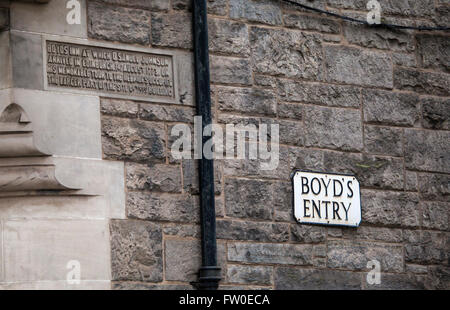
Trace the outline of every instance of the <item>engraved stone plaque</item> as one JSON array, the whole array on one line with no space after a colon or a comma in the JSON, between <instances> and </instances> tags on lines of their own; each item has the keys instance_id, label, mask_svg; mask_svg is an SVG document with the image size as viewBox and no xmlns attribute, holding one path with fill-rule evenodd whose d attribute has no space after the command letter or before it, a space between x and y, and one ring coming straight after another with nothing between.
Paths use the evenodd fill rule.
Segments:
<instances>
[{"instance_id":1,"label":"engraved stone plaque","mask_svg":"<svg viewBox=\"0 0 450 310\"><path fill-rule=\"evenodd\" d=\"M97 46L45 40L45 64L46 88L54 90L65 89L73 92L132 99L167 102L174 102L176 98L176 91L174 75L173 55L169 55L143 52L126 49L119 49L102 46Z\"/></svg>"}]
</instances>

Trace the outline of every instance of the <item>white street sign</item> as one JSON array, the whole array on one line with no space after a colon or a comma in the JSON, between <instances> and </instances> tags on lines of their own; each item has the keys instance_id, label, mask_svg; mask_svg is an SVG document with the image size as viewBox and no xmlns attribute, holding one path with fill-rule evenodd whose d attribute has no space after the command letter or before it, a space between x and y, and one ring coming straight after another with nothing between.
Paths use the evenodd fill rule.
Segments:
<instances>
[{"instance_id":1,"label":"white street sign","mask_svg":"<svg viewBox=\"0 0 450 310\"><path fill-rule=\"evenodd\" d=\"M292 178L294 194L294 216L299 223L334 225L357 227L361 221L360 186L359 181L353 176L345 175L295 171Z\"/></svg>"}]
</instances>

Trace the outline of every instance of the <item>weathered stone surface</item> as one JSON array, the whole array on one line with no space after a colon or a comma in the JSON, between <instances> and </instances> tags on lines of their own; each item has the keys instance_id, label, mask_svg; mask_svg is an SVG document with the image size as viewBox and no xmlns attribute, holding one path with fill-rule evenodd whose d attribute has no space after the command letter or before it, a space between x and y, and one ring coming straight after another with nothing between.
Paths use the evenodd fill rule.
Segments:
<instances>
[{"instance_id":1,"label":"weathered stone surface","mask_svg":"<svg viewBox=\"0 0 450 310\"><path fill-rule=\"evenodd\" d=\"M258 114L274 116L276 112L276 106L277 104L275 95L271 92L266 90L250 88L224 88L222 87L217 89L218 103L218 108L222 111L234 111L252 114Z\"/></svg>"},{"instance_id":2,"label":"weathered stone surface","mask_svg":"<svg viewBox=\"0 0 450 310\"><path fill-rule=\"evenodd\" d=\"M318 243L322 242L326 240L326 228L324 227L310 225L293 224L291 227L291 240L295 242L304 243Z\"/></svg>"},{"instance_id":3,"label":"weathered stone surface","mask_svg":"<svg viewBox=\"0 0 450 310\"><path fill-rule=\"evenodd\" d=\"M365 226L361 226L354 230L342 230L345 238L365 240L377 241L390 242L401 243L403 240L402 230L398 229L378 227Z\"/></svg>"},{"instance_id":4,"label":"weathered stone surface","mask_svg":"<svg viewBox=\"0 0 450 310\"><path fill-rule=\"evenodd\" d=\"M429 72L421 71L407 68L399 67L394 68L394 84L396 89L413 91L418 93L431 94L438 96L448 96L450 87L450 75L445 73L437 72Z\"/></svg>"},{"instance_id":5,"label":"weathered stone surface","mask_svg":"<svg viewBox=\"0 0 450 310\"><path fill-rule=\"evenodd\" d=\"M326 65L328 77L328 81L375 87L393 88L393 80L392 73L393 67L390 55L386 53L376 52L369 50L364 50L351 47L330 45L325 45L324 49Z\"/></svg>"},{"instance_id":6,"label":"weathered stone surface","mask_svg":"<svg viewBox=\"0 0 450 310\"><path fill-rule=\"evenodd\" d=\"M419 120L419 99L417 96L410 94L404 94L375 90L365 90L363 93L364 121L372 123L383 124L412 126Z\"/></svg>"},{"instance_id":7,"label":"weathered stone surface","mask_svg":"<svg viewBox=\"0 0 450 310\"><path fill-rule=\"evenodd\" d=\"M192 19L190 14L184 14L180 13L175 15L173 14L153 13L151 16L151 41L152 45L158 46L191 49L193 45L192 31L185 31L188 29L192 29L191 22Z\"/></svg>"},{"instance_id":8,"label":"weathered stone surface","mask_svg":"<svg viewBox=\"0 0 450 310\"><path fill-rule=\"evenodd\" d=\"M338 271L314 269L306 269L282 267L275 268L275 289L280 290L357 290L361 289L361 276L357 273L345 271Z\"/></svg>"},{"instance_id":9,"label":"weathered stone surface","mask_svg":"<svg viewBox=\"0 0 450 310\"><path fill-rule=\"evenodd\" d=\"M228 0L208 0L207 3L208 14L217 15L218 15L222 16L227 14L228 10L227 5L228 7ZM172 3L172 8L175 10L186 10L186 9L190 11L192 10L192 0L173 0Z\"/></svg>"},{"instance_id":10,"label":"weathered stone surface","mask_svg":"<svg viewBox=\"0 0 450 310\"><path fill-rule=\"evenodd\" d=\"M166 11L169 9L169 2L165 0L154 0L150 1L144 0L99 0L102 2L109 4L124 6L134 8L146 9L154 11L159 11L157 10Z\"/></svg>"},{"instance_id":11,"label":"weathered stone surface","mask_svg":"<svg viewBox=\"0 0 450 310\"><path fill-rule=\"evenodd\" d=\"M328 106L339 107L349 107L360 108L360 88L350 86L332 85L311 83L280 79L278 82L279 94L281 98L286 101L294 102L309 103Z\"/></svg>"},{"instance_id":12,"label":"weathered stone surface","mask_svg":"<svg viewBox=\"0 0 450 310\"><path fill-rule=\"evenodd\" d=\"M286 27L295 28L303 30L319 31L320 32L336 34L340 33L340 26L337 22L330 19L313 16L307 15L303 15L290 13L284 15L284 23Z\"/></svg>"},{"instance_id":13,"label":"weathered stone surface","mask_svg":"<svg viewBox=\"0 0 450 310\"><path fill-rule=\"evenodd\" d=\"M181 122L188 123L192 123L194 119L195 111L191 108L178 107L172 106L167 106L151 104L147 104L141 103L139 111L139 117L144 120L155 121Z\"/></svg>"},{"instance_id":14,"label":"weathered stone surface","mask_svg":"<svg viewBox=\"0 0 450 310\"><path fill-rule=\"evenodd\" d=\"M208 21L209 49L211 52L222 53L226 53L238 55L248 56L250 51L249 44L249 40L248 27L244 23L227 21L226 20L210 18Z\"/></svg>"},{"instance_id":15,"label":"weathered stone surface","mask_svg":"<svg viewBox=\"0 0 450 310\"><path fill-rule=\"evenodd\" d=\"M324 170L324 151L313 150L309 149L297 148L290 148L289 156L292 168L299 169L305 169L309 170L320 171Z\"/></svg>"},{"instance_id":16,"label":"weathered stone surface","mask_svg":"<svg viewBox=\"0 0 450 310\"><path fill-rule=\"evenodd\" d=\"M230 17L234 19L245 19L251 21L274 25L278 25L282 23L282 15L280 7L276 2L269 0L262 0L258 1L252 0L230 0L229 7L230 5Z\"/></svg>"},{"instance_id":17,"label":"weathered stone surface","mask_svg":"<svg viewBox=\"0 0 450 310\"><path fill-rule=\"evenodd\" d=\"M398 158L381 157L368 155L362 156L358 154L354 154L331 152L324 152L324 156L323 169L326 171L331 171L343 173L355 174L361 185L367 187L374 187L386 189L404 189L403 160Z\"/></svg>"},{"instance_id":18,"label":"weathered stone surface","mask_svg":"<svg viewBox=\"0 0 450 310\"><path fill-rule=\"evenodd\" d=\"M162 248L162 234L161 229L158 225L142 221L122 220L113 220L110 225L111 235L111 240L112 280L119 280L154 282L162 281L163 277Z\"/></svg>"},{"instance_id":19,"label":"weathered stone surface","mask_svg":"<svg viewBox=\"0 0 450 310\"><path fill-rule=\"evenodd\" d=\"M129 192L127 199L127 207L128 217L136 219L149 220L178 222L193 223L197 223L199 219L199 209L198 198L187 195L174 195L151 193L133 192Z\"/></svg>"},{"instance_id":20,"label":"weathered stone surface","mask_svg":"<svg viewBox=\"0 0 450 310\"><path fill-rule=\"evenodd\" d=\"M398 30L382 28L374 28L370 26L362 26L361 24L345 23L344 26L344 35L349 43L359 45L368 48L375 48L396 51L404 51L409 52L414 51L415 47L414 42L414 37L409 33L402 30Z\"/></svg>"},{"instance_id":21,"label":"weathered stone surface","mask_svg":"<svg viewBox=\"0 0 450 310\"><path fill-rule=\"evenodd\" d=\"M422 220L422 224L424 228L431 229L436 229L446 231L450 231L450 203L440 202L421 202L421 208L423 213Z\"/></svg>"},{"instance_id":22,"label":"weathered stone surface","mask_svg":"<svg viewBox=\"0 0 450 310\"><path fill-rule=\"evenodd\" d=\"M419 49L418 51L420 59L421 67L429 69L435 69L450 73L450 38L447 36L443 36L429 35L426 34L422 35L418 35L416 38Z\"/></svg>"},{"instance_id":23,"label":"weathered stone surface","mask_svg":"<svg viewBox=\"0 0 450 310\"><path fill-rule=\"evenodd\" d=\"M183 177L183 187L184 191L195 195L199 194L199 172L198 161L191 159L187 159L182 161ZM214 190L216 195L220 195L222 191L222 170L220 166L220 161L216 160L214 163Z\"/></svg>"},{"instance_id":24,"label":"weathered stone surface","mask_svg":"<svg viewBox=\"0 0 450 310\"><path fill-rule=\"evenodd\" d=\"M229 283L245 284L268 285L272 285L272 279L273 267L257 266L247 266L233 265L229 265L227 271L227 279Z\"/></svg>"},{"instance_id":25,"label":"weathered stone surface","mask_svg":"<svg viewBox=\"0 0 450 310\"><path fill-rule=\"evenodd\" d=\"M417 173L415 172L409 171L405 171L405 190L408 191L417 191L418 189L418 180Z\"/></svg>"},{"instance_id":26,"label":"weathered stone surface","mask_svg":"<svg viewBox=\"0 0 450 310\"><path fill-rule=\"evenodd\" d=\"M438 264L443 262L448 259L449 251L445 234L440 232L420 231L405 230L403 234L404 235L405 249L405 260L410 263L425 264Z\"/></svg>"},{"instance_id":27,"label":"weathered stone surface","mask_svg":"<svg viewBox=\"0 0 450 310\"><path fill-rule=\"evenodd\" d=\"M165 255L165 279L171 281L178 281L189 282L197 280L198 276L198 272L201 266L201 244L200 240L176 240L168 239L164 241ZM226 252L224 243L217 243L217 254L219 266L225 266ZM226 268L222 268L222 278L225 278L226 274Z\"/></svg>"},{"instance_id":28,"label":"weathered stone surface","mask_svg":"<svg viewBox=\"0 0 450 310\"><path fill-rule=\"evenodd\" d=\"M421 199L431 201L443 201L450 202L450 176L442 174L428 174L420 173L418 180L419 188L419 192Z\"/></svg>"},{"instance_id":29,"label":"weathered stone surface","mask_svg":"<svg viewBox=\"0 0 450 310\"><path fill-rule=\"evenodd\" d=\"M225 183L225 196L226 212L229 217L245 218L266 219L272 219L273 215L273 203L276 195L274 190L273 182L259 180L241 179L227 179Z\"/></svg>"},{"instance_id":30,"label":"weathered stone surface","mask_svg":"<svg viewBox=\"0 0 450 310\"><path fill-rule=\"evenodd\" d=\"M450 99L440 99L433 97L429 97L422 100L422 124L424 128L450 130Z\"/></svg>"},{"instance_id":31,"label":"weathered stone surface","mask_svg":"<svg viewBox=\"0 0 450 310\"><path fill-rule=\"evenodd\" d=\"M312 265L312 245L273 244L263 243L234 243L228 245L228 260L233 262L256 263L288 265Z\"/></svg>"},{"instance_id":32,"label":"weathered stone surface","mask_svg":"<svg viewBox=\"0 0 450 310\"><path fill-rule=\"evenodd\" d=\"M433 21L436 25L444 27L448 27L450 23L450 8L446 2L446 5L437 5L435 10L435 14L433 18Z\"/></svg>"},{"instance_id":33,"label":"weathered stone surface","mask_svg":"<svg viewBox=\"0 0 450 310\"><path fill-rule=\"evenodd\" d=\"M179 166L166 165L162 164L158 164L151 166L128 162L126 165L126 180L127 188L133 190L147 190L161 192L181 192L182 187L181 184L181 170Z\"/></svg>"},{"instance_id":34,"label":"weathered stone surface","mask_svg":"<svg viewBox=\"0 0 450 310\"><path fill-rule=\"evenodd\" d=\"M320 35L315 35L303 33L299 31L293 31L277 30L264 28L252 27L250 31L250 41L255 72L276 75L282 75L286 77L293 77L309 79L322 80L324 73L322 68L323 58L321 50Z\"/></svg>"},{"instance_id":35,"label":"weathered stone surface","mask_svg":"<svg viewBox=\"0 0 450 310\"><path fill-rule=\"evenodd\" d=\"M192 281L196 280L199 268L201 267L201 255L200 240L169 240L171 239L165 241L165 265L166 279L174 281Z\"/></svg>"},{"instance_id":36,"label":"weathered stone surface","mask_svg":"<svg viewBox=\"0 0 450 310\"><path fill-rule=\"evenodd\" d=\"M407 0L385 0L382 4L382 10L383 14L389 14L409 16L415 16L420 17L433 15L434 4L432 0L415 1ZM327 0L328 4L333 7L340 8L363 10L363 11L367 10L367 1L363 0Z\"/></svg>"},{"instance_id":37,"label":"weathered stone surface","mask_svg":"<svg viewBox=\"0 0 450 310\"><path fill-rule=\"evenodd\" d=\"M163 232L165 235L174 236L182 238L189 237L196 238L200 238L201 234L201 230L200 225L194 225L186 224L188 225L174 224L167 224L167 225L163 227Z\"/></svg>"},{"instance_id":38,"label":"weathered stone surface","mask_svg":"<svg viewBox=\"0 0 450 310\"><path fill-rule=\"evenodd\" d=\"M381 273L381 283L372 285L368 283L366 284L365 289L372 290L424 290L425 288L424 277L408 274L389 274Z\"/></svg>"},{"instance_id":39,"label":"weathered stone surface","mask_svg":"<svg viewBox=\"0 0 450 310\"><path fill-rule=\"evenodd\" d=\"M250 64L249 60L240 58L236 58L220 56L210 56L211 74L211 82L214 83L229 84L233 84L250 85L252 82L252 76L251 71Z\"/></svg>"},{"instance_id":40,"label":"weathered stone surface","mask_svg":"<svg viewBox=\"0 0 450 310\"><path fill-rule=\"evenodd\" d=\"M327 266L330 268L337 268L353 270L368 270L367 263L371 260L378 260L381 265L381 270L389 272L402 272L404 263L403 258L403 250L402 246L398 246L384 245L373 243L353 241L343 240L332 240L327 243L328 248L327 253Z\"/></svg>"},{"instance_id":41,"label":"weathered stone surface","mask_svg":"<svg viewBox=\"0 0 450 310\"><path fill-rule=\"evenodd\" d=\"M385 225L393 225L407 227L418 227L420 224L420 217L421 217L418 205L418 199L417 194L410 193L406 193L366 190L362 190L361 204L362 212L362 217L366 223Z\"/></svg>"},{"instance_id":42,"label":"weathered stone surface","mask_svg":"<svg viewBox=\"0 0 450 310\"><path fill-rule=\"evenodd\" d=\"M414 170L450 173L450 144L448 143L450 140L450 132L446 131L431 131L409 130L405 130L405 161L406 167Z\"/></svg>"},{"instance_id":43,"label":"weathered stone surface","mask_svg":"<svg viewBox=\"0 0 450 310\"><path fill-rule=\"evenodd\" d=\"M317 107L307 106L305 109L305 145L319 147L351 151L359 151L363 149L362 124L360 111L354 110L342 109L323 107Z\"/></svg>"},{"instance_id":44,"label":"weathered stone surface","mask_svg":"<svg viewBox=\"0 0 450 310\"><path fill-rule=\"evenodd\" d=\"M132 118L136 118L138 113L138 105L132 101L115 99L101 98L101 113L105 115Z\"/></svg>"},{"instance_id":45,"label":"weathered stone surface","mask_svg":"<svg viewBox=\"0 0 450 310\"><path fill-rule=\"evenodd\" d=\"M130 290L135 291L140 290L144 290L148 291L149 290L194 290L194 289L191 285L173 284L154 284L142 282L118 282L114 281L116 282L112 282L111 286L112 290Z\"/></svg>"},{"instance_id":46,"label":"weathered stone surface","mask_svg":"<svg viewBox=\"0 0 450 310\"><path fill-rule=\"evenodd\" d=\"M164 125L142 121L107 117L102 117L102 134L103 150L105 158L119 160L129 160L148 163L153 161L163 161L165 158L165 144L166 142Z\"/></svg>"},{"instance_id":47,"label":"weathered stone surface","mask_svg":"<svg viewBox=\"0 0 450 310\"><path fill-rule=\"evenodd\" d=\"M450 288L450 267L446 266L430 266L429 269L430 269L429 274L429 280L427 283L427 287L428 289L449 290Z\"/></svg>"},{"instance_id":48,"label":"weathered stone surface","mask_svg":"<svg viewBox=\"0 0 450 310\"><path fill-rule=\"evenodd\" d=\"M398 125L413 126L419 119L418 97L412 94L394 93L385 91L373 90L364 90L363 94L364 120L367 122L381 124Z\"/></svg>"},{"instance_id":49,"label":"weathered stone surface","mask_svg":"<svg viewBox=\"0 0 450 310\"><path fill-rule=\"evenodd\" d=\"M103 40L118 41L126 43L136 43L146 45L150 43L150 19L151 15L149 11L138 9L133 9L116 6L105 5L98 1L88 1L88 33L89 37Z\"/></svg>"},{"instance_id":50,"label":"weathered stone surface","mask_svg":"<svg viewBox=\"0 0 450 310\"><path fill-rule=\"evenodd\" d=\"M365 150L367 153L381 155L402 156L403 152L403 144L402 142L403 130L398 128L386 127L372 126L366 125L364 128L364 134Z\"/></svg>"},{"instance_id":51,"label":"weathered stone surface","mask_svg":"<svg viewBox=\"0 0 450 310\"><path fill-rule=\"evenodd\" d=\"M217 220L217 239L242 240L248 240L264 242L285 242L289 240L289 224L273 223L263 223L223 220Z\"/></svg>"},{"instance_id":52,"label":"weathered stone surface","mask_svg":"<svg viewBox=\"0 0 450 310\"><path fill-rule=\"evenodd\" d=\"M394 64L395 65L407 67L416 67L416 59L415 54L397 53L393 53L392 56L392 60Z\"/></svg>"},{"instance_id":53,"label":"weathered stone surface","mask_svg":"<svg viewBox=\"0 0 450 310\"><path fill-rule=\"evenodd\" d=\"M297 121L301 121L303 118L303 111L304 109L302 105L293 103L287 103L282 102L278 103L277 111L278 117L283 118L293 119Z\"/></svg>"}]
</instances>

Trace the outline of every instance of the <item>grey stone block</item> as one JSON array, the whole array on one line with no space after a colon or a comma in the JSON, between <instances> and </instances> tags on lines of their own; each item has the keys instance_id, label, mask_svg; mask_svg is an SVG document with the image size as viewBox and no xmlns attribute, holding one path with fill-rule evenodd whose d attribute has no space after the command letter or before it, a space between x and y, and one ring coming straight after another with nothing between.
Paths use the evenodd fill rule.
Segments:
<instances>
[{"instance_id":1,"label":"grey stone block","mask_svg":"<svg viewBox=\"0 0 450 310\"><path fill-rule=\"evenodd\" d=\"M306 269L282 267L275 268L275 289L280 290L357 290L361 289L361 276L357 273L346 271L338 271L314 269Z\"/></svg>"},{"instance_id":2,"label":"grey stone block","mask_svg":"<svg viewBox=\"0 0 450 310\"><path fill-rule=\"evenodd\" d=\"M221 239L236 240L244 240L264 242L285 242L289 240L289 224L273 223L261 223L237 221L223 220L217 220L217 238Z\"/></svg>"},{"instance_id":3,"label":"grey stone block","mask_svg":"<svg viewBox=\"0 0 450 310\"><path fill-rule=\"evenodd\" d=\"M198 223L199 219L199 207L198 198L187 195L174 195L138 192L129 192L127 199L127 210L129 218L147 220L176 222L193 223Z\"/></svg>"},{"instance_id":4,"label":"grey stone block","mask_svg":"<svg viewBox=\"0 0 450 310\"><path fill-rule=\"evenodd\" d=\"M403 134L403 130L401 129L390 127L383 127L365 125L364 130L365 152L378 155L403 156L403 145L402 140Z\"/></svg>"},{"instance_id":5,"label":"grey stone block","mask_svg":"<svg viewBox=\"0 0 450 310\"><path fill-rule=\"evenodd\" d=\"M421 199L429 201L441 201L450 202L450 176L443 174L430 174L420 173L418 179L418 184L419 192Z\"/></svg>"},{"instance_id":6,"label":"grey stone block","mask_svg":"<svg viewBox=\"0 0 450 310\"><path fill-rule=\"evenodd\" d=\"M382 271L389 272L402 272L404 263L403 256L403 247L399 246L383 245L374 243L355 241L342 240L337 241L333 240L328 242L327 259L327 266L330 268L353 270L359 271L368 270L367 263L371 260L376 260L380 262Z\"/></svg>"},{"instance_id":7,"label":"grey stone block","mask_svg":"<svg viewBox=\"0 0 450 310\"><path fill-rule=\"evenodd\" d=\"M101 98L101 113L105 115L112 116L131 118L137 118L139 109L138 104L132 101L116 99Z\"/></svg>"},{"instance_id":8,"label":"grey stone block","mask_svg":"<svg viewBox=\"0 0 450 310\"><path fill-rule=\"evenodd\" d=\"M192 28L192 19L190 14L181 13L174 15L173 14L153 13L151 16L151 42L153 46L171 47L189 49L191 49L193 45Z\"/></svg>"},{"instance_id":9,"label":"grey stone block","mask_svg":"<svg viewBox=\"0 0 450 310\"><path fill-rule=\"evenodd\" d=\"M447 131L432 131L410 130L405 130L405 162L406 168L413 170L436 172L450 173L450 145L448 142L450 139L450 133Z\"/></svg>"},{"instance_id":10,"label":"grey stone block","mask_svg":"<svg viewBox=\"0 0 450 310\"><path fill-rule=\"evenodd\" d=\"M252 75L251 70L250 63L248 59L236 58L221 56L210 56L211 76L211 83L231 84L252 85Z\"/></svg>"},{"instance_id":11,"label":"grey stone block","mask_svg":"<svg viewBox=\"0 0 450 310\"><path fill-rule=\"evenodd\" d=\"M322 170L343 173L355 174L362 186L370 187L374 187L386 189L404 189L403 160L399 158L393 158L368 155L362 156L359 154L355 154L331 152L324 152L323 166Z\"/></svg>"},{"instance_id":12,"label":"grey stone block","mask_svg":"<svg viewBox=\"0 0 450 310\"><path fill-rule=\"evenodd\" d=\"M229 265L227 269L227 282L230 283L243 284L266 285L272 285L272 279L273 267L257 266L247 266L233 265Z\"/></svg>"},{"instance_id":13,"label":"grey stone block","mask_svg":"<svg viewBox=\"0 0 450 310\"><path fill-rule=\"evenodd\" d=\"M450 73L450 40L447 36L427 35L425 34L416 36L418 47L418 52L421 65L424 68L438 70L445 72Z\"/></svg>"},{"instance_id":14,"label":"grey stone block","mask_svg":"<svg viewBox=\"0 0 450 310\"><path fill-rule=\"evenodd\" d=\"M236 262L269 264L290 265L312 265L312 245L302 245L258 243L233 243L228 245L228 261Z\"/></svg>"},{"instance_id":15,"label":"grey stone block","mask_svg":"<svg viewBox=\"0 0 450 310\"><path fill-rule=\"evenodd\" d=\"M125 280L149 282L157 282L162 281L163 277L162 246L162 234L161 229L158 225L142 221L119 220L111 221L110 227L111 233L111 254L112 274L113 280Z\"/></svg>"},{"instance_id":16,"label":"grey stone block","mask_svg":"<svg viewBox=\"0 0 450 310\"><path fill-rule=\"evenodd\" d=\"M352 44L359 45L366 48L374 48L393 51L400 51L411 52L415 50L415 44L413 34L401 30L377 28L369 26L364 26L360 24L344 23L344 35L348 42Z\"/></svg>"},{"instance_id":17,"label":"grey stone block","mask_svg":"<svg viewBox=\"0 0 450 310\"><path fill-rule=\"evenodd\" d=\"M392 63L391 57L388 53L377 52L350 47L342 46L326 45L324 49L328 77L328 81L375 87L393 88Z\"/></svg>"},{"instance_id":18,"label":"grey stone block","mask_svg":"<svg viewBox=\"0 0 450 310\"><path fill-rule=\"evenodd\" d=\"M309 106L305 108L305 145L310 146L328 148L349 151L359 151L363 149L362 124L361 115L360 111L354 110L320 107L315 107Z\"/></svg>"},{"instance_id":19,"label":"grey stone block","mask_svg":"<svg viewBox=\"0 0 450 310\"><path fill-rule=\"evenodd\" d=\"M405 257L405 261L409 263L424 264L443 264L449 257L449 252L448 237L444 232L422 231L404 230Z\"/></svg>"},{"instance_id":20,"label":"grey stone block","mask_svg":"<svg viewBox=\"0 0 450 310\"><path fill-rule=\"evenodd\" d=\"M208 21L209 49L211 52L233 54L237 55L248 56L250 51L249 44L248 28L246 24L238 22L234 22L221 19L210 18Z\"/></svg>"},{"instance_id":21,"label":"grey stone block","mask_svg":"<svg viewBox=\"0 0 450 310\"><path fill-rule=\"evenodd\" d=\"M307 15L302 15L290 13L284 15L284 23L286 27L299 29L303 30L316 31L327 33L337 34L340 33L340 27L339 23L335 21L330 19Z\"/></svg>"},{"instance_id":22,"label":"grey stone block","mask_svg":"<svg viewBox=\"0 0 450 310\"><path fill-rule=\"evenodd\" d=\"M192 108L172 106L167 106L151 104L140 103L139 115L140 119L152 121L180 122L187 123L193 123L194 119L195 112Z\"/></svg>"},{"instance_id":23,"label":"grey stone block","mask_svg":"<svg viewBox=\"0 0 450 310\"><path fill-rule=\"evenodd\" d=\"M287 77L292 77L318 80L322 80L324 76L323 67L323 57L320 39L322 35L314 34L308 34L298 31L261 28L253 26L250 30L250 41L252 53L252 61L255 72L273 75L281 75Z\"/></svg>"},{"instance_id":24,"label":"grey stone block","mask_svg":"<svg viewBox=\"0 0 450 310\"><path fill-rule=\"evenodd\" d=\"M292 224L290 229L291 235L291 240L295 242L302 243L320 243L325 241L327 233L326 232L326 228L324 227L310 225Z\"/></svg>"},{"instance_id":25,"label":"grey stone block","mask_svg":"<svg viewBox=\"0 0 450 310\"><path fill-rule=\"evenodd\" d=\"M396 89L412 91L429 95L444 96L448 96L450 87L450 79L449 75L441 72L428 72L416 70L408 68L404 68L396 67L394 70L394 84Z\"/></svg>"},{"instance_id":26,"label":"grey stone block","mask_svg":"<svg viewBox=\"0 0 450 310\"><path fill-rule=\"evenodd\" d=\"M419 227L421 215L418 206L418 195L411 193L385 192L366 190L362 190L362 217L364 222L373 224L390 225L394 225L406 227Z\"/></svg>"},{"instance_id":27,"label":"grey stone block","mask_svg":"<svg viewBox=\"0 0 450 310\"><path fill-rule=\"evenodd\" d=\"M181 193L182 189L181 176L181 170L179 166L177 166L158 164L150 166L128 162L126 165L126 180L127 188L131 190L147 190L161 192Z\"/></svg>"},{"instance_id":28,"label":"grey stone block","mask_svg":"<svg viewBox=\"0 0 450 310\"><path fill-rule=\"evenodd\" d=\"M424 128L435 129L450 130L450 99L442 99L434 97L430 97L422 99L422 124Z\"/></svg>"},{"instance_id":29,"label":"grey stone block","mask_svg":"<svg viewBox=\"0 0 450 310\"><path fill-rule=\"evenodd\" d=\"M189 282L197 280L198 276L198 272L202 264L201 259L201 244L200 240L175 240L169 239L165 241L165 279L171 281L178 281ZM218 265L222 268L220 277L225 278L226 274L225 261L226 256L224 244L218 243L217 246Z\"/></svg>"},{"instance_id":30,"label":"grey stone block","mask_svg":"<svg viewBox=\"0 0 450 310\"><path fill-rule=\"evenodd\" d=\"M276 106L277 104L275 95L270 91L251 88L225 88L221 87L217 89L218 103L218 107L220 111L230 112L238 112L246 114L259 114L271 116L274 116L276 112Z\"/></svg>"},{"instance_id":31,"label":"grey stone block","mask_svg":"<svg viewBox=\"0 0 450 310\"><path fill-rule=\"evenodd\" d=\"M291 102L309 103L314 104L335 107L349 107L360 108L360 88L351 86L310 83L279 79L278 82L279 95L283 100Z\"/></svg>"},{"instance_id":32,"label":"grey stone block","mask_svg":"<svg viewBox=\"0 0 450 310\"><path fill-rule=\"evenodd\" d=\"M394 125L414 126L419 119L419 98L413 94L404 94L375 90L363 90L364 121L372 123Z\"/></svg>"},{"instance_id":33,"label":"grey stone block","mask_svg":"<svg viewBox=\"0 0 450 310\"><path fill-rule=\"evenodd\" d=\"M230 0L229 6L230 12L230 17L233 19L245 19L250 21L268 24L273 25L278 25L282 23L282 15L280 7L276 2L269 0L256 1L254 0Z\"/></svg>"},{"instance_id":34,"label":"grey stone block","mask_svg":"<svg viewBox=\"0 0 450 310\"><path fill-rule=\"evenodd\" d=\"M273 215L273 202L275 196L273 182L257 180L235 179L227 179L225 185L225 196L226 212L228 216L232 217L243 218L266 219L272 219Z\"/></svg>"},{"instance_id":35,"label":"grey stone block","mask_svg":"<svg viewBox=\"0 0 450 310\"><path fill-rule=\"evenodd\" d=\"M442 202L421 202L421 208L423 213L422 220L422 224L424 228L431 229L435 229L443 231L450 231L450 203Z\"/></svg>"},{"instance_id":36,"label":"grey stone block","mask_svg":"<svg viewBox=\"0 0 450 310\"><path fill-rule=\"evenodd\" d=\"M146 163L151 162L161 162L165 160L165 146L166 142L165 129L163 124L159 124L135 120L107 117L102 117L102 136L104 156L109 159L125 160L129 160Z\"/></svg>"},{"instance_id":37,"label":"grey stone block","mask_svg":"<svg viewBox=\"0 0 450 310\"><path fill-rule=\"evenodd\" d=\"M136 43L144 45L148 45L150 42L150 33L151 27L150 25L151 13L145 10L128 8L117 6L109 6L97 1L88 1L88 35L90 38L113 41L118 41L126 43Z\"/></svg>"}]
</instances>

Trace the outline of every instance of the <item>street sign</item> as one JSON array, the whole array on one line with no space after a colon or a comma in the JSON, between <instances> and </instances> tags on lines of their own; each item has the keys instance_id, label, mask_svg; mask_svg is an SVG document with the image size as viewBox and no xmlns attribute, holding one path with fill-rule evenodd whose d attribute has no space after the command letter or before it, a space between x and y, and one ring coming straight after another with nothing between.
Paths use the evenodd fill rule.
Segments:
<instances>
[{"instance_id":1,"label":"street sign","mask_svg":"<svg viewBox=\"0 0 450 310\"><path fill-rule=\"evenodd\" d=\"M360 185L355 176L338 174L330 174L300 171L295 171L292 178L294 197L294 216L299 223L333 225L358 227L361 221Z\"/></svg>"}]
</instances>

